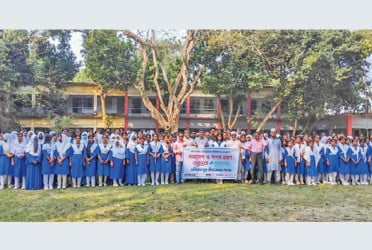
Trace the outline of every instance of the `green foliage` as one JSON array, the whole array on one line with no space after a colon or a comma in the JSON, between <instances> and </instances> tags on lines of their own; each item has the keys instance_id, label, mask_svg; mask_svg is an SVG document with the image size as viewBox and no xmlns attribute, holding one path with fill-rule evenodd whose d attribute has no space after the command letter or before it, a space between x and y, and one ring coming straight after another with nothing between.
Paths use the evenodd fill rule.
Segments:
<instances>
[{"instance_id":1,"label":"green foliage","mask_svg":"<svg viewBox=\"0 0 372 250\"><path fill-rule=\"evenodd\" d=\"M65 115L63 116L59 116L51 117L50 115L49 119L52 120L53 120L54 124L52 128L52 130L56 131L60 131L64 128L69 128L73 126L74 120L73 116Z\"/></svg>"},{"instance_id":2,"label":"green foliage","mask_svg":"<svg viewBox=\"0 0 372 250\"><path fill-rule=\"evenodd\" d=\"M124 89L135 82L138 66L136 63L135 56L136 48L134 44L123 39L117 31L113 30L90 30L84 42L84 50L86 71L84 73L87 77L91 79L96 83L100 85L105 93L111 89Z\"/></svg>"},{"instance_id":3,"label":"green foliage","mask_svg":"<svg viewBox=\"0 0 372 250\"><path fill-rule=\"evenodd\" d=\"M75 76L72 81L75 82L90 83L94 83L94 81L88 76L86 68L84 68L80 70Z\"/></svg>"}]
</instances>

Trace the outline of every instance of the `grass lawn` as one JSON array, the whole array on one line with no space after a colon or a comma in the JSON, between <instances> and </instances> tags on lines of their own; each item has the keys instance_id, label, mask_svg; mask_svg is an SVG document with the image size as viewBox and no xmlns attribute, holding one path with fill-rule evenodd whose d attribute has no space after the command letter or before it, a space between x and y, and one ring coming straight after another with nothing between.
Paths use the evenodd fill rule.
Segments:
<instances>
[{"instance_id":1,"label":"grass lawn","mask_svg":"<svg viewBox=\"0 0 372 250\"><path fill-rule=\"evenodd\" d=\"M78 222L91 221L149 221L156 222L189 221L193 222L208 221L304 221L372 221L372 214L370 210L372 206L372 186L335 186L325 185L311 186L255 185L226 183L222 185L211 183L188 183L183 185L151 186L142 187L128 186L115 188L111 186L103 188L87 188L59 190L47 190L31 191L6 189L0 191L0 221L20 221L24 222L65 221Z\"/></svg>"}]
</instances>

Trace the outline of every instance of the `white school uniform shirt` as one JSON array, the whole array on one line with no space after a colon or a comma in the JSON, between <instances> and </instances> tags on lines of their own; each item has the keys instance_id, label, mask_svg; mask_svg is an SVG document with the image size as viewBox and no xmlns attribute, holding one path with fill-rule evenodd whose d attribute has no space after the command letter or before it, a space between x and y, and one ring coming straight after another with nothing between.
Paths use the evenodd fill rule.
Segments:
<instances>
[{"instance_id":1,"label":"white school uniform shirt","mask_svg":"<svg viewBox=\"0 0 372 250\"><path fill-rule=\"evenodd\" d=\"M314 141L314 154L316 166L317 166L319 162L321 157L320 155L320 151L324 148L324 144L319 142L317 145Z\"/></svg>"},{"instance_id":2,"label":"white school uniform shirt","mask_svg":"<svg viewBox=\"0 0 372 250\"><path fill-rule=\"evenodd\" d=\"M227 147L227 144L223 141L219 144L218 144L217 140L216 142L214 142L210 145L212 145L212 147L220 148Z\"/></svg>"},{"instance_id":3,"label":"white school uniform shirt","mask_svg":"<svg viewBox=\"0 0 372 250\"><path fill-rule=\"evenodd\" d=\"M80 143L80 144L78 147L77 144L73 143L75 144L72 144L73 154L82 154L83 151L85 146L83 143Z\"/></svg>"},{"instance_id":4,"label":"white school uniform shirt","mask_svg":"<svg viewBox=\"0 0 372 250\"><path fill-rule=\"evenodd\" d=\"M366 162L367 160L367 156L366 156L368 148L368 147L366 144L364 147L360 147L360 145L358 148L360 151L363 157L363 161Z\"/></svg>"},{"instance_id":5,"label":"white school uniform shirt","mask_svg":"<svg viewBox=\"0 0 372 250\"><path fill-rule=\"evenodd\" d=\"M300 162L302 157L301 155L304 154L305 149L305 145L303 144L295 144L294 147L295 152L296 156L296 160L298 164Z\"/></svg>"},{"instance_id":6,"label":"white school uniform shirt","mask_svg":"<svg viewBox=\"0 0 372 250\"><path fill-rule=\"evenodd\" d=\"M138 154L147 154L148 149L148 145L146 144L142 145L140 144L139 143L136 147L138 151ZM143 149L142 147L143 145Z\"/></svg>"},{"instance_id":7,"label":"white school uniform shirt","mask_svg":"<svg viewBox=\"0 0 372 250\"><path fill-rule=\"evenodd\" d=\"M361 147L357 146L358 147L351 146L350 148L352 152L352 154L357 156L357 160L359 160L359 152L363 152L361 151Z\"/></svg>"},{"instance_id":8,"label":"white school uniform shirt","mask_svg":"<svg viewBox=\"0 0 372 250\"><path fill-rule=\"evenodd\" d=\"M102 144L99 144L100 152L103 153L107 154L111 150L112 146L111 144L106 144L105 146L102 142Z\"/></svg>"},{"instance_id":9,"label":"white school uniform shirt","mask_svg":"<svg viewBox=\"0 0 372 250\"><path fill-rule=\"evenodd\" d=\"M315 157L313 150L310 146L306 146L304 150L303 160L304 159L306 161L310 162L311 156L314 156Z\"/></svg>"},{"instance_id":10,"label":"white school uniform shirt","mask_svg":"<svg viewBox=\"0 0 372 250\"><path fill-rule=\"evenodd\" d=\"M159 141L155 143L155 141L151 141L149 145L151 149L151 153L156 154L158 154L160 150L161 143Z\"/></svg>"},{"instance_id":11,"label":"white school uniform shirt","mask_svg":"<svg viewBox=\"0 0 372 250\"><path fill-rule=\"evenodd\" d=\"M24 157L26 149L26 145L25 145L21 142L20 144L17 140L11 147L10 149L10 153L15 155L15 156L19 157L23 155Z\"/></svg>"},{"instance_id":12,"label":"white school uniform shirt","mask_svg":"<svg viewBox=\"0 0 372 250\"><path fill-rule=\"evenodd\" d=\"M205 137L203 138L199 138L199 137L195 139L194 143L196 143L198 148L204 148L206 143L208 142L209 146L210 146L209 142L208 141Z\"/></svg>"},{"instance_id":13,"label":"white school uniform shirt","mask_svg":"<svg viewBox=\"0 0 372 250\"><path fill-rule=\"evenodd\" d=\"M350 147L346 144L341 144L341 143L337 145L341 151L343 155L343 156L346 160L347 156L347 152L349 148Z\"/></svg>"}]
</instances>

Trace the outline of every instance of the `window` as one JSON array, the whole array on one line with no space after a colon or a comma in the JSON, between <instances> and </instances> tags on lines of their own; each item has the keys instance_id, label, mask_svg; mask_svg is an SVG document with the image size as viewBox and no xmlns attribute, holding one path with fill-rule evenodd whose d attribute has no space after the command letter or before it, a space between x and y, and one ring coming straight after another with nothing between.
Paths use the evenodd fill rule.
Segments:
<instances>
[{"instance_id":1,"label":"window","mask_svg":"<svg viewBox=\"0 0 372 250\"><path fill-rule=\"evenodd\" d=\"M204 99L204 112L207 113L214 113L216 112L215 109L214 99L208 98L210 99Z\"/></svg>"},{"instance_id":2,"label":"window","mask_svg":"<svg viewBox=\"0 0 372 250\"><path fill-rule=\"evenodd\" d=\"M140 114L141 112L142 102L141 98L133 98L131 101L131 113L134 114Z\"/></svg>"},{"instance_id":3,"label":"window","mask_svg":"<svg viewBox=\"0 0 372 250\"><path fill-rule=\"evenodd\" d=\"M93 97L91 96L73 96L72 99L72 113L83 114L92 113L93 111Z\"/></svg>"},{"instance_id":4,"label":"window","mask_svg":"<svg viewBox=\"0 0 372 250\"><path fill-rule=\"evenodd\" d=\"M201 99L199 98L191 98L190 103L190 113L193 114L200 114L200 105L201 107L200 103Z\"/></svg>"}]
</instances>

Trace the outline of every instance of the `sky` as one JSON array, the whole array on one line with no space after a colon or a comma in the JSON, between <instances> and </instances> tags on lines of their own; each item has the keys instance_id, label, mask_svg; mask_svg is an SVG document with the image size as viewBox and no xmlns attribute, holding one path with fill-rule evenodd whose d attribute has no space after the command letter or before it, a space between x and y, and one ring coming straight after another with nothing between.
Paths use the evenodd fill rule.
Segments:
<instances>
[{"instance_id":1,"label":"sky","mask_svg":"<svg viewBox=\"0 0 372 250\"><path fill-rule=\"evenodd\" d=\"M81 52L83 40L82 35L80 32L73 32L71 36L71 42L70 40L71 48L73 52L76 56L77 57L77 61L82 62L83 62L83 58Z\"/></svg>"}]
</instances>

